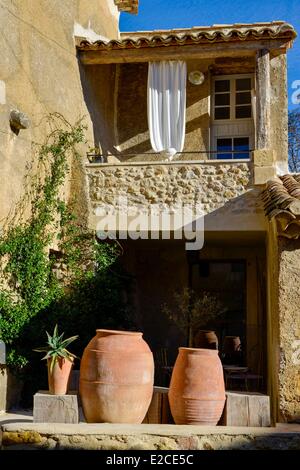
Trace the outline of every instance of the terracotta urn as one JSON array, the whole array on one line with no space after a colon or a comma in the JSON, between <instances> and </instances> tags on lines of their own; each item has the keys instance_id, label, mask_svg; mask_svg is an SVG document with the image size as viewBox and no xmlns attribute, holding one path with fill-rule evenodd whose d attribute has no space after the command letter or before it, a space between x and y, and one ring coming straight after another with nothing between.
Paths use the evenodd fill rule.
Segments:
<instances>
[{"instance_id":1,"label":"terracotta urn","mask_svg":"<svg viewBox=\"0 0 300 470\"><path fill-rule=\"evenodd\" d=\"M241 341L239 336L225 336L223 343L222 360L224 364L240 364L242 361L242 354Z\"/></svg>"},{"instance_id":2,"label":"terracotta urn","mask_svg":"<svg viewBox=\"0 0 300 470\"><path fill-rule=\"evenodd\" d=\"M217 350L218 348L218 338L215 332L216 331L208 330L198 330L195 335L194 338L194 344L193 344L196 348L213 349Z\"/></svg>"},{"instance_id":3,"label":"terracotta urn","mask_svg":"<svg viewBox=\"0 0 300 470\"><path fill-rule=\"evenodd\" d=\"M151 401L153 391L154 369L154 364L152 352L142 337L142 333L98 329L96 335L89 343L85 349L82 357L80 371L80 384L79 389L85 417L87 422L132 423L140 424L144 419Z\"/></svg>"},{"instance_id":4,"label":"terracotta urn","mask_svg":"<svg viewBox=\"0 0 300 470\"><path fill-rule=\"evenodd\" d=\"M225 336L223 344L223 352L226 354L230 354L238 352L241 350L241 341L239 336Z\"/></svg>"},{"instance_id":5,"label":"terracotta urn","mask_svg":"<svg viewBox=\"0 0 300 470\"><path fill-rule=\"evenodd\" d=\"M211 425L216 425L221 417L225 402L225 390L222 365L217 350L189 348L179 348L179 353L172 374L169 392L169 399L171 412L176 424Z\"/></svg>"},{"instance_id":6,"label":"terracotta urn","mask_svg":"<svg viewBox=\"0 0 300 470\"><path fill-rule=\"evenodd\" d=\"M74 361L71 359L67 359L59 357L58 357L51 372L50 367L50 359L47 360L48 366L48 380L49 390L51 394L56 395L65 395L68 390L68 385L73 364Z\"/></svg>"}]
</instances>

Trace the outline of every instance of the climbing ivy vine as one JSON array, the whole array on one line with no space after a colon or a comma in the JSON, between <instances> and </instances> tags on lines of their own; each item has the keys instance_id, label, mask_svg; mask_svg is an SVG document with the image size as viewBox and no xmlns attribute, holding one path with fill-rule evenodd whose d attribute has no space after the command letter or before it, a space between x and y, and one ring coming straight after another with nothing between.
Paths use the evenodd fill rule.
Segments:
<instances>
[{"instance_id":1,"label":"climbing ivy vine","mask_svg":"<svg viewBox=\"0 0 300 470\"><path fill-rule=\"evenodd\" d=\"M110 269L119 255L118 245L105 243L99 244L93 235L87 231L74 215L72 209L61 196L65 180L70 171L70 161L79 157L75 148L84 141L85 128L80 122L73 126L66 122L60 115L50 115L48 121L51 131L44 144L37 147L34 158L25 182L25 194L13 213L7 220L0 238L0 337L7 345L8 352L7 361L10 366L22 368L27 364L31 357L32 348L40 341L39 336L45 334L45 329L51 330L53 324L59 319L61 324L65 324L66 330L74 328L80 329L82 321L86 323L88 336L99 320L99 311L107 312L107 302L114 308L121 305L120 292L120 283L123 279L122 275ZM62 254L66 275L63 281L58 279L53 269L57 260L49 252L49 246L57 246L57 252ZM99 285L103 290L107 298L99 296ZM95 307L98 311L98 320L95 316ZM105 317L109 325L109 314ZM119 318L127 316L122 312ZM117 322L115 317L111 323Z\"/></svg>"}]
</instances>

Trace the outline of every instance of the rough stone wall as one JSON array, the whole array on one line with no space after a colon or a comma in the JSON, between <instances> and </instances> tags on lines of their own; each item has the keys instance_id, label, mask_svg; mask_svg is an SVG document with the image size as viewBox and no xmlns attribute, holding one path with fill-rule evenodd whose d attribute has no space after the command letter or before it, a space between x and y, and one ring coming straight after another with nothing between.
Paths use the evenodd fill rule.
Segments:
<instances>
[{"instance_id":1,"label":"rough stone wall","mask_svg":"<svg viewBox=\"0 0 300 470\"><path fill-rule=\"evenodd\" d=\"M286 54L282 53L281 55L271 58L270 65L271 98L271 143L272 149L276 151L276 156L275 156L278 169L281 174L288 172L287 164L288 154L288 108L287 85L287 67Z\"/></svg>"},{"instance_id":2,"label":"rough stone wall","mask_svg":"<svg viewBox=\"0 0 300 470\"><path fill-rule=\"evenodd\" d=\"M250 171L248 163L222 164L212 164L155 165L101 166L88 168L90 195L92 206L96 207L102 204L115 205L119 196L127 196L128 203L133 205L140 204L147 208L152 204L163 204L168 205L180 203L185 204L191 204L196 201L203 204L203 209L206 213L211 212L221 207L230 200L236 198L245 193L250 181Z\"/></svg>"},{"instance_id":3,"label":"rough stone wall","mask_svg":"<svg viewBox=\"0 0 300 470\"><path fill-rule=\"evenodd\" d=\"M0 26L1 30L0 45L1 49L0 64L0 171L1 178L0 195L0 220L4 217L20 196L26 163L31 158L32 148L32 141L42 142L49 131L46 127L44 116L57 111L72 123L81 116L86 116L85 120L88 126L87 136L90 142L94 143L92 122L89 116L90 112L85 103L74 40L74 34L96 34L110 38L118 37L118 22L119 14L113 0L33 0L3 0L1 4ZM17 136L10 128L9 117L11 109L18 109L27 114L31 122L29 129L20 131Z\"/></svg>"},{"instance_id":4,"label":"rough stone wall","mask_svg":"<svg viewBox=\"0 0 300 470\"><path fill-rule=\"evenodd\" d=\"M281 415L286 421L300 420L300 292L299 288L300 266L300 241L278 238L279 260L279 331L280 353L279 376L279 407Z\"/></svg>"},{"instance_id":5,"label":"rough stone wall","mask_svg":"<svg viewBox=\"0 0 300 470\"><path fill-rule=\"evenodd\" d=\"M299 433L295 432L276 433L271 431L263 432L254 431L250 432L242 427L238 432L230 431L219 433L203 432L192 430L173 435L170 428L168 436L158 430L156 434L148 432L144 428L140 433L124 434L120 432L113 434L105 434L104 429L100 434L95 429L94 434L69 430L66 434L49 431L43 432L29 428L28 430L18 429L18 426L4 425L2 429L2 450L9 450L135 450L154 450L158 451L177 450L273 450L300 450L300 438Z\"/></svg>"}]
</instances>

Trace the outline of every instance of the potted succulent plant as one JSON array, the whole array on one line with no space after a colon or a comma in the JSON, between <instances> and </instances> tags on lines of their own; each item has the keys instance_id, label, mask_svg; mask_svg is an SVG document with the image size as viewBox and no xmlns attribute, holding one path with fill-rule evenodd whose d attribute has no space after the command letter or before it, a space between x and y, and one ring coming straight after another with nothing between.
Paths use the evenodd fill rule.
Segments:
<instances>
[{"instance_id":1,"label":"potted succulent plant","mask_svg":"<svg viewBox=\"0 0 300 470\"><path fill-rule=\"evenodd\" d=\"M63 395L67 393L69 380L72 367L76 356L66 349L70 343L77 339L79 335L64 339L64 332L59 336L58 330L58 326L56 325L51 337L47 331L47 345L43 347L35 349L34 351L41 352L46 352L46 354L42 359L46 359L48 364L48 381L50 393L56 395Z\"/></svg>"}]
</instances>

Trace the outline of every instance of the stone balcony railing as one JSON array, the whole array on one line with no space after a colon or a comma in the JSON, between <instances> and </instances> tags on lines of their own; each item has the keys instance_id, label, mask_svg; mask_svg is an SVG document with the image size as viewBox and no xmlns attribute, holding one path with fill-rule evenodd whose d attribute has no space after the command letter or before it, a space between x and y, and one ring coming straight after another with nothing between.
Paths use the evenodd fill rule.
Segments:
<instances>
[{"instance_id":1,"label":"stone balcony railing","mask_svg":"<svg viewBox=\"0 0 300 470\"><path fill-rule=\"evenodd\" d=\"M218 231L258 231L265 230L265 218L260 196L261 190L260 185L256 186L254 181L256 168L264 170L264 167L255 167L255 161L235 160L207 160L203 161L149 162L109 164L105 163L87 165L87 172L89 183L89 191L90 207L89 222L90 228L98 230L99 213L113 214L114 222L116 214L120 215L128 214L131 209L141 208L148 213L157 208L164 211L173 210L174 206L197 206L205 216L205 230ZM125 225L122 229L127 230Z\"/></svg>"},{"instance_id":2,"label":"stone balcony railing","mask_svg":"<svg viewBox=\"0 0 300 470\"><path fill-rule=\"evenodd\" d=\"M141 162L137 163L103 164L87 164L87 171L89 182L89 193L92 210L102 205L116 206L119 197L126 197L129 205L141 205L148 207L153 204L161 204L169 206L175 204L192 204L196 202L202 205L204 212L208 213L221 207L229 201L238 197L247 192L251 183L251 165L249 161L238 160L232 161L209 160L198 162L153 162L149 163Z\"/></svg>"}]
</instances>

